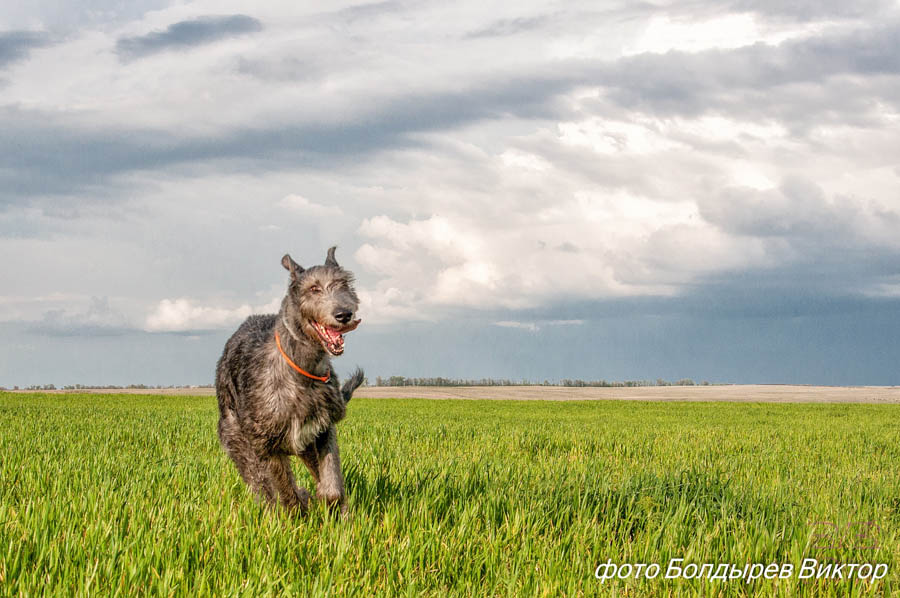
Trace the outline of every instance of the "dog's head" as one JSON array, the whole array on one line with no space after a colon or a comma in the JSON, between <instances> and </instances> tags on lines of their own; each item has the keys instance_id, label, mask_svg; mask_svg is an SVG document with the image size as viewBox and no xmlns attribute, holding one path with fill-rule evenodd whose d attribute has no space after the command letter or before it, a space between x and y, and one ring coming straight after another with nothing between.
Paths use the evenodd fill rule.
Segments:
<instances>
[{"instance_id":1,"label":"dog's head","mask_svg":"<svg viewBox=\"0 0 900 598\"><path fill-rule=\"evenodd\" d=\"M328 250L324 265L304 269L287 254L282 258L282 264L290 273L288 293L284 303L284 316L291 328L305 335L314 342L319 342L328 353L337 356L344 352L344 334L356 328L361 321L355 318L358 308L358 298L353 287L353 275L338 264L335 258L335 246Z\"/></svg>"}]
</instances>

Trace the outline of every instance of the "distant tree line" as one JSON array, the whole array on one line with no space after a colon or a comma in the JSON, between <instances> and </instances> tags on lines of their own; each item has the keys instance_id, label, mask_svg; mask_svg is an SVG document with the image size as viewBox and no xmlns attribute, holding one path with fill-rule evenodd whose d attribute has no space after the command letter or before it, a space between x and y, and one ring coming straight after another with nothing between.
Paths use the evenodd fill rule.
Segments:
<instances>
[{"instance_id":1,"label":"distant tree line","mask_svg":"<svg viewBox=\"0 0 900 598\"><path fill-rule=\"evenodd\" d=\"M524 380L497 379L493 378L469 379L463 379L439 377L406 377L397 375L384 378L378 375L375 380L375 386L532 386L536 385L545 386L580 387L635 387L658 386L709 386L711 382L705 381L698 384L691 379L686 378L671 382L660 378L655 381L646 380L613 381L601 380L563 379L557 382L546 380L539 382Z\"/></svg>"}]
</instances>

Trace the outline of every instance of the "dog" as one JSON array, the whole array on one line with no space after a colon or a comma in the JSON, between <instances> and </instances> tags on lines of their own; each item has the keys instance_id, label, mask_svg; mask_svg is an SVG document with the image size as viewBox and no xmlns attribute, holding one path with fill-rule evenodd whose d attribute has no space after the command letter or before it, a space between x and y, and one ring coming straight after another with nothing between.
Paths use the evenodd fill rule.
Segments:
<instances>
[{"instance_id":1,"label":"dog","mask_svg":"<svg viewBox=\"0 0 900 598\"><path fill-rule=\"evenodd\" d=\"M330 247L324 264L304 269L287 254L282 258L282 265L289 273L288 289L277 314L249 316L227 342L216 368L216 389L219 410L218 435L223 447L252 491L268 506L279 505L292 512L307 513L311 494L296 483L289 459L291 455L298 456L308 468L316 484L316 497L345 514L347 510L344 480L341 469L336 425L345 415L347 403L365 378L359 367L341 387L329 359L344 352L344 334L356 329L360 322L356 317L359 302L354 287L354 276L338 264L335 258L335 247Z\"/></svg>"}]
</instances>

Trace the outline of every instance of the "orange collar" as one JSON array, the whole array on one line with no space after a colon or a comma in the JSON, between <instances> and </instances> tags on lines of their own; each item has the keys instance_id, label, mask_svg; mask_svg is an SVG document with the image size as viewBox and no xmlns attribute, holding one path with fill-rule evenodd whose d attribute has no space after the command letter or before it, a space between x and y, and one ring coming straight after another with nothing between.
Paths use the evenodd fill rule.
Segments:
<instances>
[{"instance_id":1,"label":"orange collar","mask_svg":"<svg viewBox=\"0 0 900 598\"><path fill-rule=\"evenodd\" d=\"M324 376L316 376L307 372L295 364L284 351L281 345L279 336L276 330L275 335L276 344L281 354L287 362L294 370L307 377L316 380L323 382L327 382L330 378L330 371Z\"/></svg>"}]
</instances>

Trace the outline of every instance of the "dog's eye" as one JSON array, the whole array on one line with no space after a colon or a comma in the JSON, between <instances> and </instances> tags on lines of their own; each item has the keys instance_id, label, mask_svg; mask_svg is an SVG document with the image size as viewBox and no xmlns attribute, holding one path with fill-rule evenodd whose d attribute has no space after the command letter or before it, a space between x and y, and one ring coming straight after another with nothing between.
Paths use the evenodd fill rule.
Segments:
<instances>
[{"instance_id":1,"label":"dog's eye","mask_svg":"<svg viewBox=\"0 0 900 598\"><path fill-rule=\"evenodd\" d=\"M313 293L317 294L322 292L322 288L318 285L314 285L308 290Z\"/></svg>"}]
</instances>

